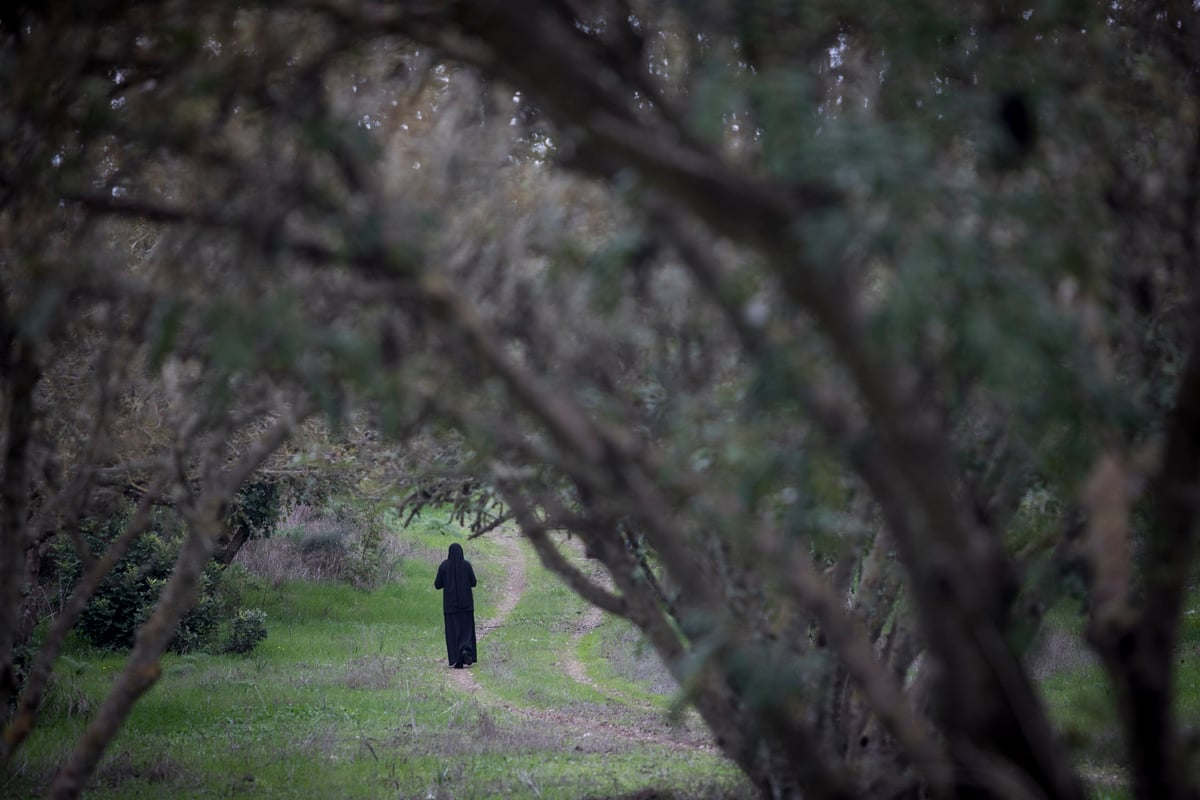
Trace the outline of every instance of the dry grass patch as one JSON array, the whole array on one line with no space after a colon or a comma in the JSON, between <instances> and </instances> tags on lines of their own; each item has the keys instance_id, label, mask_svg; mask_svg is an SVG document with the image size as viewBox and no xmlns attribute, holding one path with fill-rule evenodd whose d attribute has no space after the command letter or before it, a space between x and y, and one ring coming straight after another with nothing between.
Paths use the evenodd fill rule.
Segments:
<instances>
[{"instance_id":1,"label":"dry grass patch","mask_svg":"<svg viewBox=\"0 0 1200 800\"><path fill-rule=\"evenodd\" d=\"M342 738L336 725L331 724L314 731L310 731L293 743L289 750L289 755L297 752L308 757L319 757L327 759L336 753Z\"/></svg>"},{"instance_id":2,"label":"dry grass patch","mask_svg":"<svg viewBox=\"0 0 1200 800\"><path fill-rule=\"evenodd\" d=\"M391 656L362 656L353 659L346 667L343 681L348 688L357 689L383 690L394 688L398 685L398 676L405 667L398 657Z\"/></svg>"},{"instance_id":3,"label":"dry grass patch","mask_svg":"<svg viewBox=\"0 0 1200 800\"><path fill-rule=\"evenodd\" d=\"M196 773L167 754L158 754L148 759L135 757L130 751L122 751L102 761L93 780L99 786L110 788L118 788L132 781L147 783L167 787L182 787L192 784L196 779Z\"/></svg>"},{"instance_id":4,"label":"dry grass patch","mask_svg":"<svg viewBox=\"0 0 1200 800\"><path fill-rule=\"evenodd\" d=\"M417 547L411 540L398 536L381 522L355 519L302 504L291 507L278 522L273 536L250 540L240 550L236 560L250 572L267 580L276 588L286 581L343 581L366 587L392 581L400 574L404 559L412 557Z\"/></svg>"},{"instance_id":5,"label":"dry grass patch","mask_svg":"<svg viewBox=\"0 0 1200 800\"><path fill-rule=\"evenodd\" d=\"M678 690L678 686L656 652L646 644L640 632L627 623L611 620L598 631L600 638L596 653L604 661L608 670L623 680L643 687L648 693L665 697L675 694Z\"/></svg>"},{"instance_id":6,"label":"dry grass patch","mask_svg":"<svg viewBox=\"0 0 1200 800\"><path fill-rule=\"evenodd\" d=\"M1079 633L1048 625L1042 628L1034 645L1027 654L1026 662L1034 680L1040 681L1062 673L1074 671L1089 666L1099 666L1099 661Z\"/></svg>"}]
</instances>

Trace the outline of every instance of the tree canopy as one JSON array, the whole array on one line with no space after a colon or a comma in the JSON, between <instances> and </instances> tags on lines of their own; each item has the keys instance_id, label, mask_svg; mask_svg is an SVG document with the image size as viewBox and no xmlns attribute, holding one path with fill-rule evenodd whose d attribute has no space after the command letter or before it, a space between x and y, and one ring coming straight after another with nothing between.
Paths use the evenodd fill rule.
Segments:
<instances>
[{"instance_id":1,"label":"tree canopy","mask_svg":"<svg viewBox=\"0 0 1200 800\"><path fill-rule=\"evenodd\" d=\"M1185 593L1194 578L1200 446L1200 321L1194 284L1200 248L1200 16L1190 3L1059 2L1027 7L1001 2L505 2L389 3L313 0L278 4L173 2L19 5L0 13L0 358L4 379L0 552L0 696L9 710L2 754L9 759L30 730L62 640L98 582L144 530L154 506L171 507L189 531L168 585L115 686L56 779L56 796L77 796L137 697L144 693L213 553L228 545L231 502L247 480L335 461L338 478L387 502L449 500L476 511L479 530L513 518L547 564L588 601L632 621L662 657L723 748L766 797L1084 797L1085 786L1026 666L1042 613L1079 583L1087 587L1088 639L1110 678L1137 797L1197 797L1198 785L1173 681ZM75 543L84 575L20 685L14 655L30 633L28 594L40 550L59 537ZM105 515L124 496L138 511L103 553L90 553L78 523ZM576 535L611 574L612 589L592 582L561 555L554 532Z\"/></svg>"}]
</instances>

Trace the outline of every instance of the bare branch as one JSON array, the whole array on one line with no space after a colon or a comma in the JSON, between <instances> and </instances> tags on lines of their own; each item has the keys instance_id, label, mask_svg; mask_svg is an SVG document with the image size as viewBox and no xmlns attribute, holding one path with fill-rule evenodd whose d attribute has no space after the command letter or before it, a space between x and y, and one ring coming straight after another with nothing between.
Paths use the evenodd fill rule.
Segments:
<instances>
[{"instance_id":1,"label":"bare branch","mask_svg":"<svg viewBox=\"0 0 1200 800\"><path fill-rule=\"evenodd\" d=\"M78 797L107 747L125 721L134 704L161 676L160 659L176 632L179 620L196 601L200 576L211 555L222 521L211 516L215 498L205 495L210 515L204 516L196 512L189 514L189 530L167 584L152 615L138 630L135 646L124 667L52 785L49 796L55 800Z\"/></svg>"}]
</instances>

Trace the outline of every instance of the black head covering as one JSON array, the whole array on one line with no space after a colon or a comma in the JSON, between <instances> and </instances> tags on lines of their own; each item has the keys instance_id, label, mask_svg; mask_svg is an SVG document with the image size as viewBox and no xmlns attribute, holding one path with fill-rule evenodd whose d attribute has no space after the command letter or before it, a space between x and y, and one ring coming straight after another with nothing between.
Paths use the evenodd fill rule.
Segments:
<instances>
[{"instance_id":1,"label":"black head covering","mask_svg":"<svg viewBox=\"0 0 1200 800\"><path fill-rule=\"evenodd\" d=\"M444 592L444 609L448 611L473 610L473 598L471 588L476 582L470 562L465 559L463 550L460 544L452 543L449 547L448 557L440 569Z\"/></svg>"}]
</instances>

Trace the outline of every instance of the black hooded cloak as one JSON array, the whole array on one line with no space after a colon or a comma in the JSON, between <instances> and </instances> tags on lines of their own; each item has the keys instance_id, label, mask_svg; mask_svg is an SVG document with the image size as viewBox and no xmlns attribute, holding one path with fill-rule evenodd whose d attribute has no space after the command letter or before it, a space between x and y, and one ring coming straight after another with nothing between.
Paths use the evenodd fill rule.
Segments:
<instances>
[{"instance_id":1,"label":"black hooded cloak","mask_svg":"<svg viewBox=\"0 0 1200 800\"><path fill-rule=\"evenodd\" d=\"M443 591L443 607L445 622L445 631L448 659L451 666L459 667L468 665L477 661L472 587L476 586L477 582L470 562L465 559L461 545L453 542L449 547L448 558L440 564L434 584L435 588Z\"/></svg>"}]
</instances>

